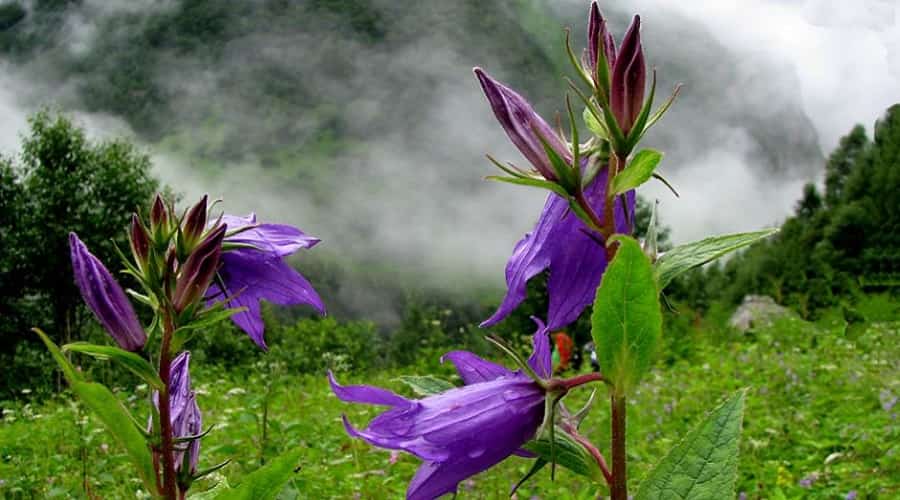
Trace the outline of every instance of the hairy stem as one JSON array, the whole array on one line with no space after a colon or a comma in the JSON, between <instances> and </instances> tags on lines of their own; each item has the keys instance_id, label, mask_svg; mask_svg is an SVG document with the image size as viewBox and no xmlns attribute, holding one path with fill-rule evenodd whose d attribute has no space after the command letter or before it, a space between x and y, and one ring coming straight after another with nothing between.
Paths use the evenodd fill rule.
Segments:
<instances>
[{"instance_id":1,"label":"hairy stem","mask_svg":"<svg viewBox=\"0 0 900 500\"><path fill-rule=\"evenodd\" d=\"M614 394L611 398L611 437L612 459L612 476L613 482L611 488L611 500L628 500L627 487L626 460L626 396Z\"/></svg>"}]
</instances>

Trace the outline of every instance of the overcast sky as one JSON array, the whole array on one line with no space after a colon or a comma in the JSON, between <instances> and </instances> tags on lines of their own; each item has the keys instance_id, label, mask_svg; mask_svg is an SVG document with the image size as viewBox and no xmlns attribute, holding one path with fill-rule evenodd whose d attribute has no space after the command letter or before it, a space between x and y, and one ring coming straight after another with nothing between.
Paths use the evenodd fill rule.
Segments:
<instances>
[{"instance_id":1,"label":"overcast sky","mask_svg":"<svg viewBox=\"0 0 900 500\"><path fill-rule=\"evenodd\" d=\"M643 194L661 200L662 217L678 243L716 233L756 229L777 223L789 213L805 182L819 179L823 158L855 123L863 123L870 132L872 123L888 106L900 100L900 2L893 0L633 0L602 3L613 19L612 31L620 38L630 12L642 13L648 60L660 68L660 96L677 80L664 69L690 67L682 97L648 142L665 148L667 156L660 168L683 194L677 201L659 184L651 184ZM268 180L252 159L230 168L228 178L205 179L190 167L190 159L173 157L149 144L159 175L191 196L206 192L225 197L230 205L301 225L325 240L334 252L367 252L421 265L445 275L502 284L502 267L516 241L533 224L544 198L539 191L503 185L471 187L471 180L495 173L481 155L487 151L507 160L522 161L495 122L469 70L477 64L504 74L503 61L479 60L469 52L446 47L446 39L437 35L399 53L364 53L357 63L361 74L406 72L440 84L432 89L427 126L392 128L373 119L368 125L383 132L367 151L337 157L334 168L347 168L355 177L333 196L341 203L321 211L300 197L277 195L277 180ZM25 69L0 61L0 151L14 151L28 114L38 106L66 94L66 88L43 80L34 66ZM257 37L254 44L277 42L264 56L280 58L287 69L316 59L297 52L317 45ZM170 70L173 83L195 89L191 99L214 98L221 76L209 69L197 77ZM96 135L129 134L128 125L114 116L78 113L78 119ZM86 15L71 18L69 48L75 52L89 49L94 22ZM563 18L581 24L589 3L581 0L558 0L547 4ZM381 102L371 97L356 107L363 121L387 106L422 105L418 103ZM768 134L782 139L775 172L763 166ZM135 9L135 3L87 1L95 15L121 8ZM164 8L174 2L140 2L140 8ZM372 189L372 184L391 180L388 189ZM782 151L795 142L802 155ZM339 83L319 82L322 93ZM365 240L356 229L360 224L367 228ZM357 82L362 89L379 83Z\"/></svg>"}]
</instances>

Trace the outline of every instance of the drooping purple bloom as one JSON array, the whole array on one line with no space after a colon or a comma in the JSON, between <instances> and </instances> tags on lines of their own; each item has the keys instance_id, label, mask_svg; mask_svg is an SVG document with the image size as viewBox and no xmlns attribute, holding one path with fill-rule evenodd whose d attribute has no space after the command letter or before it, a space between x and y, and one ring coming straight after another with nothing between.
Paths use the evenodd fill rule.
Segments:
<instances>
[{"instance_id":1,"label":"drooping purple bloom","mask_svg":"<svg viewBox=\"0 0 900 500\"><path fill-rule=\"evenodd\" d=\"M546 180L556 180L557 176L542 143L541 138L562 158L570 165L572 161L572 155L565 143L546 121L541 118L524 98L512 89L492 78L480 68L475 68L474 73L478 79L496 117L513 143Z\"/></svg>"},{"instance_id":2,"label":"drooping purple bloom","mask_svg":"<svg viewBox=\"0 0 900 500\"><path fill-rule=\"evenodd\" d=\"M384 389L366 385L340 386L329 372L332 390L342 401L392 407L372 420L366 429L358 430L344 417L344 424L348 433L381 448L406 451L422 459L423 463L408 486L407 499L431 499L455 491L460 482L495 465L511 455L520 453L520 448L535 435L544 415L545 390L525 374L485 360L467 351L453 351L441 358L452 362L466 385L418 400L411 400ZM549 377L551 370L550 348L546 329L541 325L534 337L534 353L528 363L540 377Z\"/></svg>"},{"instance_id":3,"label":"drooping purple bloom","mask_svg":"<svg viewBox=\"0 0 900 500\"><path fill-rule=\"evenodd\" d=\"M226 215L221 218L232 234L225 238L225 243L247 246L226 251L221 256L222 265L219 270L226 288L223 292L216 283L210 287L207 297L211 303L228 298L228 307L244 307L248 310L231 315L232 320L250 336L253 341L263 349L267 349L264 338L264 324L261 317L260 299L281 305L291 305L308 304L324 316L325 310L323 302L310 283L287 263L283 258L303 248L311 248L321 240L305 234L296 227L281 224L257 223L255 214L245 217Z\"/></svg>"},{"instance_id":4,"label":"drooping purple bloom","mask_svg":"<svg viewBox=\"0 0 900 500\"><path fill-rule=\"evenodd\" d=\"M571 212L567 201L552 193L547 198L542 212L533 230L517 243L506 267L507 292L496 312L481 324L482 328L492 326L508 316L526 297L528 281L545 270L549 270L548 290L549 300L547 327L552 331L563 327L577 319L586 306L592 303L607 263L605 247L577 215ZM606 198L606 183L607 169L603 168L585 191L587 200L597 213L602 213ZM620 197L616 199L614 211L616 233L631 234L630 220L633 216L635 207L635 195L634 190L627 192L628 218L624 212Z\"/></svg>"},{"instance_id":5,"label":"drooping purple bloom","mask_svg":"<svg viewBox=\"0 0 900 500\"><path fill-rule=\"evenodd\" d=\"M91 253L74 232L69 234L70 253L75 281L86 303L99 321L120 347L129 351L138 351L142 349L147 339L146 335L129 300L121 287L101 261Z\"/></svg>"},{"instance_id":6,"label":"drooping purple bloom","mask_svg":"<svg viewBox=\"0 0 900 500\"><path fill-rule=\"evenodd\" d=\"M170 372L169 393L170 419L174 439L200 435L202 431L202 417L196 401L195 393L191 388L191 381L189 372L190 352L184 351L172 360ZM200 439L194 439L189 442L177 444L174 454L175 468L177 472L184 472L196 473L200 448ZM159 394L154 391L153 398L154 404L159 407Z\"/></svg>"}]
</instances>

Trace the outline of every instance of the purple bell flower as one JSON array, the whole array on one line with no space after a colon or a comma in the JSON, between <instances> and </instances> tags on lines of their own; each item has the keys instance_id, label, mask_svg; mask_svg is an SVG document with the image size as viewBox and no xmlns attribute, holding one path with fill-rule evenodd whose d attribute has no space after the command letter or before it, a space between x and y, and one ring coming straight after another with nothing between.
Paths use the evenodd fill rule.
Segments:
<instances>
[{"instance_id":1,"label":"purple bell flower","mask_svg":"<svg viewBox=\"0 0 900 500\"><path fill-rule=\"evenodd\" d=\"M466 385L418 400L411 400L384 389L367 385L340 386L329 371L332 390L341 401L386 406L390 408L370 422L367 428L360 430L353 427L344 415L343 420L348 434L385 449L406 451L424 460L407 488L407 500L432 499L447 493L455 492L460 482L495 465L513 454L525 454L520 448L534 436L544 417L545 389L521 371L513 371L466 351L453 351L441 358L452 362ZM546 329L541 323L533 338L534 352L528 363L540 378L549 378L551 371L551 352Z\"/></svg>"},{"instance_id":2,"label":"purple bell flower","mask_svg":"<svg viewBox=\"0 0 900 500\"><path fill-rule=\"evenodd\" d=\"M261 317L260 299L281 305L308 304L324 316L325 310L323 302L310 283L287 263L283 258L303 248L311 248L321 240L305 234L294 226L279 224L257 224L255 214L245 217L226 215L222 216L222 223L227 225L231 235L225 237L225 244L246 246L222 252L219 272L226 288L225 292L215 283L208 289L207 298L210 303L228 298L228 307L244 307L248 309L230 316L235 324L244 330L260 348L267 349L264 338L264 324Z\"/></svg>"},{"instance_id":3,"label":"purple bell flower","mask_svg":"<svg viewBox=\"0 0 900 500\"><path fill-rule=\"evenodd\" d=\"M549 306L547 325L552 332L576 320L584 309L594 301L597 288L607 265L605 247L576 214L572 213L566 200L552 193L547 198L542 212L533 230L525 235L516 245L506 267L507 292L496 312L480 325L487 328L499 322L511 313L526 297L528 281L545 270L549 270L548 290ZM586 198L597 213L603 213L606 196L605 192L607 169L603 168L585 191ZM614 208L616 233L631 234L631 228L622 206L621 199L617 197ZM626 196L629 214L633 217L635 206L635 193L632 189Z\"/></svg>"},{"instance_id":4,"label":"purple bell flower","mask_svg":"<svg viewBox=\"0 0 900 500\"><path fill-rule=\"evenodd\" d=\"M174 358L171 364L169 391L170 415L173 437L176 439L200 435L202 431L202 417L196 401L195 394L191 387L191 381L189 372L190 352L184 351ZM192 474L196 473L200 449L200 439L194 439L189 442L175 445L174 460L176 472L182 475L182 471ZM159 404L158 393L154 391L153 400L158 409Z\"/></svg>"},{"instance_id":5,"label":"purple bell flower","mask_svg":"<svg viewBox=\"0 0 900 500\"><path fill-rule=\"evenodd\" d=\"M146 342L147 338L134 310L124 291L101 261L91 253L74 232L69 234L70 253L75 281L84 300L101 324L121 348L130 351L140 351Z\"/></svg>"}]
</instances>

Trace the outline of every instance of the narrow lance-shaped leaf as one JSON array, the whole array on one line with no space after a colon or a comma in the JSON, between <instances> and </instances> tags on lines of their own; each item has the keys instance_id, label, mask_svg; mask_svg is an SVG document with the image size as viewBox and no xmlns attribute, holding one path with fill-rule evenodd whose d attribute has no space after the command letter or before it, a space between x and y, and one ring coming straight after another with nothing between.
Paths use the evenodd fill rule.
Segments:
<instances>
[{"instance_id":1,"label":"narrow lance-shaped leaf","mask_svg":"<svg viewBox=\"0 0 900 500\"><path fill-rule=\"evenodd\" d=\"M275 498L294 474L304 447L298 447L281 455L266 465L247 475L236 488L224 491L215 497L218 500L267 500Z\"/></svg>"},{"instance_id":2,"label":"narrow lance-shaped leaf","mask_svg":"<svg viewBox=\"0 0 900 500\"><path fill-rule=\"evenodd\" d=\"M129 370L146 382L156 390L162 390L164 386L161 380L156 372L147 360L136 354L113 346L99 345L90 344L85 342L75 342L63 346L62 350L82 353L99 359L110 360Z\"/></svg>"},{"instance_id":3,"label":"narrow lance-shaped leaf","mask_svg":"<svg viewBox=\"0 0 900 500\"><path fill-rule=\"evenodd\" d=\"M411 388L417 395L425 397L441 393L457 387L450 382L440 378L428 375L422 376L400 376L399 380Z\"/></svg>"},{"instance_id":4,"label":"narrow lance-shaped leaf","mask_svg":"<svg viewBox=\"0 0 900 500\"><path fill-rule=\"evenodd\" d=\"M136 467L145 489L152 494L156 493L155 475L150 450L144 437L135 425L134 419L112 392L101 384L84 381L62 354L58 347L40 329L34 329L44 343L63 372L73 391L82 401L89 408L95 413L110 434L125 450L130 459Z\"/></svg>"},{"instance_id":5,"label":"narrow lance-shaped leaf","mask_svg":"<svg viewBox=\"0 0 900 500\"><path fill-rule=\"evenodd\" d=\"M660 256L655 265L656 274L660 290L664 289L675 277L691 269L705 264L736 250L754 243L777 233L779 229L775 228L760 231L716 236L679 246Z\"/></svg>"},{"instance_id":6,"label":"narrow lance-shaped leaf","mask_svg":"<svg viewBox=\"0 0 900 500\"><path fill-rule=\"evenodd\" d=\"M610 245L617 241L619 245L615 256L605 272L597 292L591 319L593 337L601 370L611 383L616 394L627 395L649 369L661 334L662 317L652 265L636 240L630 237L618 235L610 238Z\"/></svg>"},{"instance_id":7,"label":"narrow lance-shaped leaf","mask_svg":"<svg viewBox=\"0 0 900 500\"><path fill-rule=\"evenodd\" d=\"M737 474L739 443L746 390L740 390L715 409L699 426L695 428L661 460L643 481L634 500L713 500L734 498L734 487Z\"/></svg>"},{"instance_id":8,"label":"narrow lance-shaped leaf","mask_svg":"<svg viewBox=\"0 0 900 500\"><path fill-rule=\"evenodd\" d=\"M650 149L645 149L638 152L626 168L617 174L612 181L612 190L614 195L622 194L632 189L636 188L651 178L656 168L660 162L663 156L662 152Z\"/></svg>"},{"instance_id":9,"label":"narrow lance-shaped leaf","mask_svg":"<svg viewBox=\"0 0 900 500\"><path fill-rule=\"evenodd\" d=\"M514 184L540 188L549 190L564 198L568 198L569 196L567 192L558 184L553 182L531 178L492 176L487 176L486 179Z\"/></svg>"}]
</instances>

